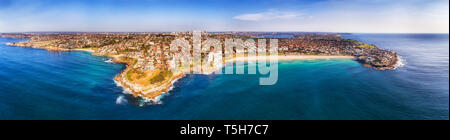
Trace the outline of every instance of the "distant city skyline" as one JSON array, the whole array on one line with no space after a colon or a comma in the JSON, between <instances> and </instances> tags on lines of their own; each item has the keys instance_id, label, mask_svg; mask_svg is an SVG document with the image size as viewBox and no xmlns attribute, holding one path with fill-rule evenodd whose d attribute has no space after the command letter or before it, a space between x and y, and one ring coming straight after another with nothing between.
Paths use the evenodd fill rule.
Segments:
<instances>
[{"instance_id":1,"label":"distant city skyline","mask_svg":"<svg viewBox=\"0 0 450 140\"><path fill-rule=\"evenodd\" d=\"M169 32L198 30L211 31L244 31L281 32L338 32L361 33L449 33L449 0L374 0L370 1L362 0L240 0L136 0L129 1L123 0L69 0L65 1L55 0L0 0L0 32Z\"/></svg>"}]
</instances>

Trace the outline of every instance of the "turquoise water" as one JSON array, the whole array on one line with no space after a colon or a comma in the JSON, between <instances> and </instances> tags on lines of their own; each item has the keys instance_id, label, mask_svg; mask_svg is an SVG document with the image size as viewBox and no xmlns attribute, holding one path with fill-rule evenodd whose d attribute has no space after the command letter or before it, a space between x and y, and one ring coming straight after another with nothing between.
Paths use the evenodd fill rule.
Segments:
<instances>
[{"instance_id":1,"label":"turquoise water","mask_svg":"<svg viewBox=\"0 0 450 140\"><path fill-rule=\"evenodd\" d=\"M264 75L189 75L174 84L174 88L167 96L162 99L162 104L140 106L139 100L124 94L122 89L116 85L112 79L125 68L123 64L112 64L104 62L109 58L93 56L86 52L50 52L46 50L6 46L4 42L21 41L17 39L0 38L0 119L170 119L256 119L260 120L273 119L278 120L335 119L449 119L449 46L448 35L430 34L349 34L344 37L376 44L381 47L398 51L403 58L405 65L395 70L389 70L383 71L367 68L352 60L320 60L284 61L279 63L279 79L277 84L272 86L259 86L259 78Z\"/></svg>"}]
</instances>

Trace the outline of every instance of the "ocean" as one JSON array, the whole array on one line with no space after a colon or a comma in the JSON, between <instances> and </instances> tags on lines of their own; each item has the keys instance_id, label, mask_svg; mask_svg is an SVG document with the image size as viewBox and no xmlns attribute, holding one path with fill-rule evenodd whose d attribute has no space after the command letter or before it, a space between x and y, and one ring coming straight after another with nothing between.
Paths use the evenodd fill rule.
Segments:
<instances>
[{"instance_id":1,"label":"ocean","mask_svg":"<svg viewBox=\"0 0 450 140\"><path fill-rule=\"evenodd\" d=\"M124 90L116 85L113 78L125 68L124 64L106 63L110 58L91 55L87 52L78 51L64 52L52 52L40 49L6 46L5 42L16 42L24 39L0 38L0 120L58 119L95 120L99 119L114 120L200 120L204 119L211 120L423 120L449 120L449 34L344 34L343 37L377 45L381 48L397 51L403 60L396 70L377 70L365 67L352 60L337 59L317 60L283 61L279 62L279 76L277 84L270 86L259 86L259 79L262 75L189 75L177 81L171 91L161 99L159 104L143 104L142 100L124 94Z\"/></svg>"}]
</instances>

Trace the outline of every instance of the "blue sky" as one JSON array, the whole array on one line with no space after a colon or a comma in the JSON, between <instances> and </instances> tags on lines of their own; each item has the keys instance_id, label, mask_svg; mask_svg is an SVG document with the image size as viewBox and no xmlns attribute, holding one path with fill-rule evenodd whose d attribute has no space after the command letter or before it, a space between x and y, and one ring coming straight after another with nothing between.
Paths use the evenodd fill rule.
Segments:
<instances>
[{"instance_id":1,"label":"blue sky","mask_svg":"<svg viewBox=\"0 0 450 140\"><path fill-rule=\"evenodd\" d=\"M201 30L212 31L296 31L319 32L353 32L376 33L449 33L449 0L443 0L63 0L0 0L0 32L64 31L111 32L145 32Z\"/></svg>"}]
</instances>

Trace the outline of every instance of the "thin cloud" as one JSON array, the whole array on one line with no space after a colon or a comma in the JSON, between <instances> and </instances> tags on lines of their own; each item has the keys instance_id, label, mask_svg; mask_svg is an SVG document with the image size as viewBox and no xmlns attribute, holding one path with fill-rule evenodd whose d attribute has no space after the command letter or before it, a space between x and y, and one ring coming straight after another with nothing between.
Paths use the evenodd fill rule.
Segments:
<instances>
[{"instance_id":1,"label":"thin cloud","mask_svg":"<svg viewBox=\"0 0 450 140\"><path fill-rule=\"evenodd\" d=\"M245 21L255 21L274 20L279 20L284 19L282 20L290 19L294 19L299 17L303 15L304 14L293 12L282 12L274 10L269 10L268 12L256 13L248 14L244 14L233 17L235 19Z\"/></svg>"}]
</instances>

